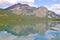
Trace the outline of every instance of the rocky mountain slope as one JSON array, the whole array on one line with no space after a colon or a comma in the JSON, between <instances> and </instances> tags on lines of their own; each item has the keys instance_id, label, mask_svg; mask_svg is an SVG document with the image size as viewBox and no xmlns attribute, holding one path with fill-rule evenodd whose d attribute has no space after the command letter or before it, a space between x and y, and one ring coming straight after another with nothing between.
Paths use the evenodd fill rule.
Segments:
<instances>
[{"instance_id":1,"label":"rocky mountain slope","mask_svg":"<svg viewBox=\"0 0 60 40\"><path fill-rule=\"evenodd\" d=\"M47 12L48 14L48 9L47 8L42 6L37 8L36 7L32 7L26 4L23 4L20 3L13 5L5 9L6 10L10 11L18 15L34 15L39 17L43 17L46 16Z\"/></svg>"},{"instance_id":2,"label":"rocky mountain slope","mask_svg":"<svg viewBox=\"0 0 60 40\"><path fill-rule=\"evenodd\" d=\"M30 15L33 11L34 10L37 8L33 7L28 6L30 5L25 4L18 3L18 4L13 5L5 9L11 11L16 14L18 15L22 15L20 14L25 15L26 13L30 13Z\"/></svg>"},{"instance_id":3,"label":"rocky mountain slope","mask_svg":"<svg viewBox=\"0 0 60 40\"><path fill-rule=\"evenodd\" d=\"M46 17L48 15L52 17L52 16L56 16L59 17L56 13L49 10L45 7L42 6L37 8L36 7L32 7L26 4L17 3L17 4L11 6L5 9L6 10L13 12L14 14L21 15L30 15L28 16L33 15L39 17ZM50 17L49 16L49 18L50 18Z\"/></svg>"}]
</instances>

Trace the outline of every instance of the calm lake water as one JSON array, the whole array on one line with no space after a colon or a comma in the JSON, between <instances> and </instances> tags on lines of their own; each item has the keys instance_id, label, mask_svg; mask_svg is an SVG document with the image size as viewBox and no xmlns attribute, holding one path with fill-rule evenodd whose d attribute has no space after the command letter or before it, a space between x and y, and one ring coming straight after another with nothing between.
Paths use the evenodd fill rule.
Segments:
<instances>
[{"instance_id":1,"label":"calm lake water","mask_svg":"<svg viewBox=\"0 0 60 40\"><path fill-rule=\"evenodd\" d=\"M19 24L7 24L5 25L7 28L5 30L2 31L0 31L0 40L60 40L60 32L57 31L51 30L50 29L47 29L46 23L43 22L43 23L33 23L33 22L19 23ZM57 25L60 26L60 25ZM8 26L8 27L7 26Z\"/></svg>"}]
</instances>

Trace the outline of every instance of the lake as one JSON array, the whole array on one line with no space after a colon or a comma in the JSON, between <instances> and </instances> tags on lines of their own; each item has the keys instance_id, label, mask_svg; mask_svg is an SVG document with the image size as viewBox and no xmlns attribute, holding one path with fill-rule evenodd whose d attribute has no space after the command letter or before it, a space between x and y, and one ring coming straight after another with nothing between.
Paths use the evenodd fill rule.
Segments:
<instances>
[{"instance_id":1,"label":"lake","mask_svg":"<svg viewBox=\"0 0 60 40\"><path fill-rule=\"evenodd\" d=\"M0 39L3 40L60 40L60 32L48 29L47 30L48 26L45 25L47 25L44 21L43 23L41 22L24 22L20 23L10 24L7 24L2 27L7 27L2 29L4 30L0 31ZM0 24L0 25L4 25L3 24ZM58 26L60 26L59 24Z\"/></svg>"}]
</instances>

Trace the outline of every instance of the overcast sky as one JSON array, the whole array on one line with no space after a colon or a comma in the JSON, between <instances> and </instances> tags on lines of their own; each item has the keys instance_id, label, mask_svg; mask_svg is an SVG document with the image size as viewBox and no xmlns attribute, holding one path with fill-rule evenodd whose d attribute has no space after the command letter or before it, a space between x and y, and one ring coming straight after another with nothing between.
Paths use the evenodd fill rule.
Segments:
<instances>
[{"instance_id":1,"label":"overcast sky","mask_svg":"<svg viewBox=\"0 0 60 40\"><path fill-rule=\"evenodd\" d=\"M21 3L28 4L28 5L37 7L44 6L48 8L48 9L53 11L57 13L58 14L60 14L60 0L0 0L0 8L4 8L8 7L17 3Z\"/></svg>"}]
</instances>

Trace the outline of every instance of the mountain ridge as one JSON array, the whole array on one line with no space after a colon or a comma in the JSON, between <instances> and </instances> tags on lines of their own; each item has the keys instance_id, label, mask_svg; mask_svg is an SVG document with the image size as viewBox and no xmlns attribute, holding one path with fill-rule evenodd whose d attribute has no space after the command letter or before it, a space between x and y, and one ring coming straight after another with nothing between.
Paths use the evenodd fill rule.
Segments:
<instances>
[{"instance_id":1,"label":"mountain ridge","mask_svg":"<svg viewBox=\"0 0 60 40\"><path fill-rule=\"evenodd\" d=\"M48 14L46 13L49 13L49 11L53 13L53 12L49 10L45 7L43 6L36 8L37 7L32 7L27 4L24 4L18 3L16 4L11 6L5 9L6 10L10 11L18 15L34 15L40 17L44 17ZM60 17L59 14L58 17ZM54 11L54 13L55 13L55 12ZM57 17L57 14L56 15Z\"/></svg>"}]
</instances>

